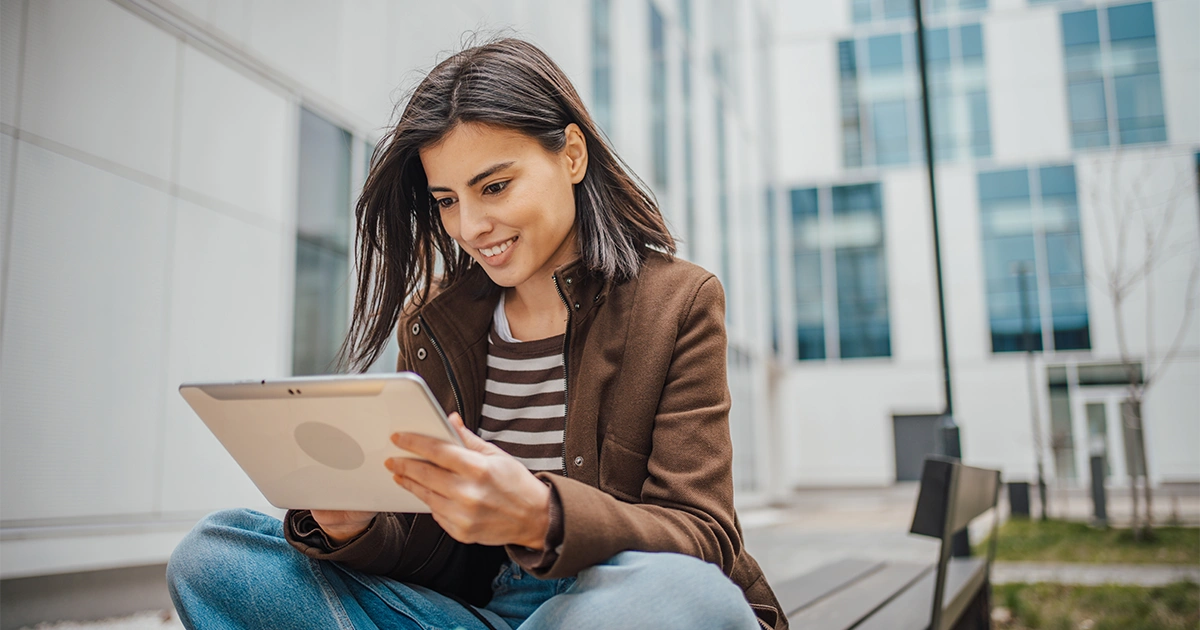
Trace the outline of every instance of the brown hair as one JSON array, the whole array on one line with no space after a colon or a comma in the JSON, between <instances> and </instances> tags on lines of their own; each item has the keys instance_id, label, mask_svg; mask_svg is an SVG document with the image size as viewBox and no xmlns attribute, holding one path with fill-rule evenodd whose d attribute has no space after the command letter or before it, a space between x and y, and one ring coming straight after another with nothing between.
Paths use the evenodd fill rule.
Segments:
<instances>
[{"instance_id":1,"label":"brown hair","mask_svg":"<svg viewBox=\"0 0 1200 630\"><path fill-rule=\"evenodd\" d=\"M357 233L357 289L350 328L341 350L341 367L364 370L377 359L395 328L406 300L420 308L428 298L437 262L441 262L441 281L449 285L462 278L475 261L446 234L432 200L418 150L438 143L456 125L467 122L487 124L519 131L537 140L548 151L559 152L565 144L565 127L574 122L583 132L589 156L587 173L574 187L576 228L583 265L607 279L621 281L637 275L649 246L673 255L676 247L652 194L608 145L564 72L542 51L526 41L507 38L463 50L438 64L413 91L397 124L375 148L366 182L356 207Z\"/></svg>"}]
</instances>

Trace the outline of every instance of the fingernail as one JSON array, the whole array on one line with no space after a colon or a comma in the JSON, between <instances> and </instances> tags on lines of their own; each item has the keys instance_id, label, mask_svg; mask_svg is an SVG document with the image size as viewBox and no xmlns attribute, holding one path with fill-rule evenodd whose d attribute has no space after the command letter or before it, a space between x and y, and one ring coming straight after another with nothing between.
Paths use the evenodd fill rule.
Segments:
<instances>
[{"instance_id":1,"label":"fingernail","mask_svg":"<svg viewBox=\"0 0 1200 630\"><path fill-rule=\"evenodd\" d=\"M388 458L390 459L385 459L384 465L389 471L393 471L394 469L394 465L392 459Z\"/></svg>"}]
</instances>

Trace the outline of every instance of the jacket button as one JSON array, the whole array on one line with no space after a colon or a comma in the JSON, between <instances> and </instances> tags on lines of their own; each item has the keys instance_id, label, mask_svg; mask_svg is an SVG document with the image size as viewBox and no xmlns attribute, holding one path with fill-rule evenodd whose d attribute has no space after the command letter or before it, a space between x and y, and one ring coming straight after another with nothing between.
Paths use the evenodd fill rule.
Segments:
<instances>
[{"instance_id":1,"label":"jacket button","mask_svg":"<svg viewBox=\"0 0 1200 630\"><path fill-rule=\"evenodd\" d=\"M584 464L584 460L582 456L577 456L574 460L574 464L576 467L580 467Z\"/></svg>"},{"instance_id":2,"label":"jacket button","mask_svg":"<svg viewBox=\"0 0 1200 630\"><path fill-rule=\"evenodd\" d=\"M574 305L575 310L579 310L581 307L580 303L576 302Z\"/></svg>"},{"instance_id":3,"label":"jacket button","mask_svg":"<svg viewBox=\"0 0 1200 630\"><path fill-rule=\"evenodd\" d=\"M413 335L418 335L420 331L420 327L418 323L414 323L411 330Z\"/></svg>"},{"instance_id":4,"label":"jacket button","mask_svg":"<svg viewBox=\"0 0 1200 630\"><path fill-rule=\"evenodd\" d=\"M423 348L419 348L417 351L417 356L418 360L423 360L426 358L427 354L426 350Z\"/></svg>"},{"instance_id":5,"label":"jacket button","mask_svg":"<svg viewBox=\"0 0 1200 630\"><path fill-rule=\"evenodd\" d=\"M565 280L568 285L571 284L572 284L572 279L569 277Z\"/></svg>"}]
</instances>

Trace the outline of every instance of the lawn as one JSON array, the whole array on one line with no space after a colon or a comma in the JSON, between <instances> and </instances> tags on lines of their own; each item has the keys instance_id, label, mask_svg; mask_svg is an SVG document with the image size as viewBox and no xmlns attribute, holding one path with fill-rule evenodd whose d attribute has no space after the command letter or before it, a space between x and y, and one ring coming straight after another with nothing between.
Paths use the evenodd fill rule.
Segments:
<instances>
[{"instance_id":1,"label":"lawn","mask_svg":"<svg viewBox=\"0 0 1200 630\"><path fill-rule=\"evenodd\" d=\"M1200 586L1190 582L1179 582L1168 586L1151 588L1113 585L1084 587L1045 583L994 585L993 590L993 605L1007 609L1012 617L1005 619L1003 613L994 617L996 630L1194 630L1200 626Z\"/></svg>"},{"instance_id":2,"label":"lawn","mask_svg":"<svg viewBox=\"0 0 1200 630\"><path fill-rule=\"evenodd\" d=\"M1200 528L1168 527L1156 527L1152 540L1135 541L1130 531L1123 529L1097 529L1081 523L1050 520L1010 519L1000 527L995 560L1082 563L1118 563L1200 565ZM987 539L975 546L976 553L982 555L987 553Z\"/></svg>"}]
</instances>

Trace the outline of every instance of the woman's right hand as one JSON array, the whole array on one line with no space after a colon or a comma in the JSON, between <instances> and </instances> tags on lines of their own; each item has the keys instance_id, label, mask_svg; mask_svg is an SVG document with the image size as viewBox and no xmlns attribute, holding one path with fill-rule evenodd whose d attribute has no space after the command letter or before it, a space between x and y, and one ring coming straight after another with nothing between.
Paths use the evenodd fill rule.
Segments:
<instances>
[{"instance_id":1,"label":"woman's right hand","mask_svg":"<svg viewBox=\"0 0 1200 630\"><path fill-rule=\"evenodd\" d=\"M341 544L357 536L365 531L377 514L377 512L325 510L311 510L312 517L334 544Z\"/></svg>"}]
</instances>

